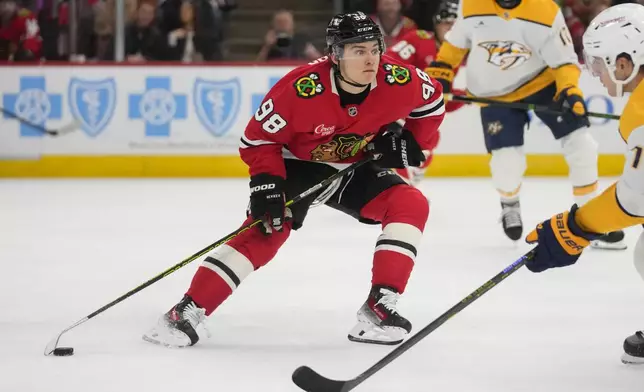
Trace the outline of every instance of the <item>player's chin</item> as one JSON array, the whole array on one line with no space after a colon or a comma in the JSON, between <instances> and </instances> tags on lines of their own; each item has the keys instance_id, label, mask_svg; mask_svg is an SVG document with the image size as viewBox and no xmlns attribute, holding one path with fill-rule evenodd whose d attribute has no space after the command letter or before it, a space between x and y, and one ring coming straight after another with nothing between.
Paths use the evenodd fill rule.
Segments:
<instances>
[{"instance_id":1,"label":"player's chin","mask_svg":"<svg viewBox=\"0 0 644 392\"><path fill-rule=\"evenodd\" d=\"M372 82L376 78L377 72L374 70L364 70L360 76L361 81L360 79L361 84L368 84Z\"/></svg>"}]
</instances>

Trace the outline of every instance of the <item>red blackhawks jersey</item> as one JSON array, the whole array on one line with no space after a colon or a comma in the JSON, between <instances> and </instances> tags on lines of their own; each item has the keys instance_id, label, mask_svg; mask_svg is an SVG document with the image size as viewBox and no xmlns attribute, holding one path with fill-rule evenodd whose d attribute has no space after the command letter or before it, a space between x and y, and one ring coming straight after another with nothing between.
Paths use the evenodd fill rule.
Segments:
<instances>
[{"instance_id":1,"label":"red blackhawks jersey","mask_svg":"<svg viewBox=\"0 0 644 392\"><path fill-rule=\"evenodd\" d=\"M33 53L35 58L39 58L41 54L42 42L38 23L33 13L26 9L20 9L13 18L12 18L4 25L0 25L0 45L7 47L0 51L5 53L0 53L0 59L5 60L18 48L20 47Z\"/></svg>"},{"instance_id":2,"label":"red blackhawks jersey","mask_svg":"<svg viewBox=\"0 0 644 392\"><path fill-rule=\"evenodd\" d=\"M296 68L281 79L266 95L260 107L249 122L241 139L240 154L243 161L248 165L251 176L264 173L286 177L284 159L297 159L335 165L352 163L364 158L364 148L380 131L382 126L405 118L405 128L412 132L422 149L430 149L435 141L437 132L445 111L441 85L420 69L405 64L385 55L381 59L375 80L371 85L369 95L358 105L341 106L331 60L327 57L323 57L309 64Z\"/></svg>"}]
</instances>

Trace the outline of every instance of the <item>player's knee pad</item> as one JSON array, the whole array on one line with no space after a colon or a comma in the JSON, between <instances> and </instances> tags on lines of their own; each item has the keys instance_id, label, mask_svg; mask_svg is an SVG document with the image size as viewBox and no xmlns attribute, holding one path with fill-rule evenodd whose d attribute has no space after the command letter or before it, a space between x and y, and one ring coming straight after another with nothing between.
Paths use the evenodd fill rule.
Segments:
<instances>
[{"instance_id":1,"label":"player's knee pad","mask_svg":"<svg viewBox=\"0 0 644 392\"><path fill-rule=\"evenodd\" d=\"M644 280L644 232L640 234L640 235L636 244L633 255L634 263L636 269L642 278Z\"/></svg>"},{"instance_id":2,"label":"player's knee pad","mask_svg":"<svg viewBox=\"0 0 644 392\"><path fill-rule=\"evenodd\" d=\"M409 185L396 185L388 189L381 193L368 203L361 211L361 216L374 221L381 222L384 227L391 223L403 223L411 225L422 231L429 216L429 203L426 197L417 189Z\"/></svg>"},{"instance_id":3,"label":"player's knee pad","mask_svg":"<svg viewBox=\"0 0 644 392\"><path fill-rule=\"evenodd\" d=\"M490 167L494 186L503 194L510 196L514 193L517 193L527 166L523 147L518 146L516 147L507 147L491 151Z\"/></svg>"},{"instance_id":4,"label":"player's knee pad","mask_svg":"<svg viewBox=\"0 0 644 392\"><path fill-rule=\"evenodd\" d=\"M597 181L598 175L597 163L598 157L598 145L587 129L583 128L575 131L561 139L561 144L565 158L569 167L569 173L570 180L575 187L581 187L593 184Z\"/></svg>"},{"instance_id":5,"label":"player's knee pad","mask_svg":"<svg viewBox=\"0 0 644 392\"><path fill-rule=\"evenodd\" d=\"M257 228L249 230L240 234L228 242L230 246L243 255L252 263L255 269L262 267L275 257L278 251L288 238L292 229L292 222L288 221L283 225L281 233L275 230L269 235L265 235ZM248 219L245 224L251 222Z\"/></svg>"}]
</instances>

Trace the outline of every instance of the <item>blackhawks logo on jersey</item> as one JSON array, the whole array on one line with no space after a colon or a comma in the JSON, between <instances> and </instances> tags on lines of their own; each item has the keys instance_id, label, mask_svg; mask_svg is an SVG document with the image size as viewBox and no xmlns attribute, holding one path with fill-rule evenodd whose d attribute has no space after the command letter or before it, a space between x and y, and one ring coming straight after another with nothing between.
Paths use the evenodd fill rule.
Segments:
<instances>
[{"instance_id":1,"label":"blackhawks logo on jersey","mask_svg":"<svg viewBox=\"0 0 644 392\"><path fill-rule=\"evenodd\" d=\"M316 161L339 161L357 155L375 136L375 134L367 134L363 136L352 134L348 134L346 135L335 135L332 140L326 143L319 145L311 151L311 160Z\"/></svg>"},{"instance_id":2,"label":"blackhawks logo on jersey","mask_svg":"<svg viewBox=\"0 0 644 392\"><path fill-rule=\"evenodd\" d=\"M294 84L295 89L298 96L302 98L311 98L315 96L319 95L324 92L325 89L323 85L319 82L320 78L318 73L312 73L307 76L302 77L297 80Z\"/></svg>"},{"instance_id":3,"label":"blackhawks logo on jersey","mask_svg":"<svg viewBox=\"0 0 644 392\"><path fill-rule=\"evenodd\" d=\"M425 30L418 29L416 32L417 36L422 39L431 39L433 35L433 34Z\"/></svg>"},{"instance_id":4,"label":"blackhawks logo on jersey","mask_svg":"<svg viewBox=\"0 0 644 392\"><path fill-rule=\"evenodd\" d=\"M405 85L411 81L411 74L408 68L393 64L384 64L383 67L386 72L385 79L386 82L391 85L397 84L400 85Z\"/></svg>"},{"instance_id":5,"label":"blackhawks logo on jersey","mask_svg":"<svg viewBox=\"0 0 644 392\"><path fill-rule=\"evenodd\" d=\"M488 51L488 62L497 66L504 70L505 70L517 67L529 60L532 54L531 50L523 44L512 41L488 41L477 44Z\"/></svg>"}]
</instances>

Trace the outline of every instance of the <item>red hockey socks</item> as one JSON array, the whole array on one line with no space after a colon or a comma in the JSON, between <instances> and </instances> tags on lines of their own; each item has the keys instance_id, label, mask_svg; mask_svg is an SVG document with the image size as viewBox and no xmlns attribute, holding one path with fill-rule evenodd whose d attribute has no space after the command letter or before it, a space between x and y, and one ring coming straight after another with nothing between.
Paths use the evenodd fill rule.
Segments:
<instances>
[{"instance_id":1,"label":"red hockey socks","mask_svg":"<svg viewBox=\"0 0 644 392\"><path fill-rule=\"evenodd\" d=\"M429 205L427 200L421 192L415 188L407 185L398 185L388 189L369 202L361 211L361 215L366 218L382 222L383 231L377 241L374 256L372 274L372 285L382 285L391 287L402 293L406 286L413 267L417 251L429 213Z\"/></svg>"}]
</instances>

